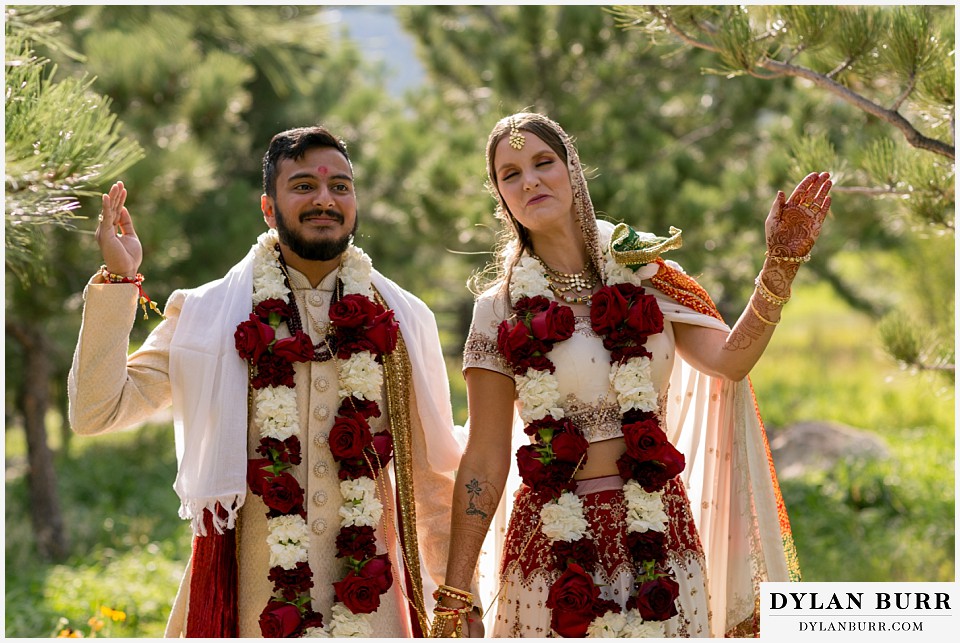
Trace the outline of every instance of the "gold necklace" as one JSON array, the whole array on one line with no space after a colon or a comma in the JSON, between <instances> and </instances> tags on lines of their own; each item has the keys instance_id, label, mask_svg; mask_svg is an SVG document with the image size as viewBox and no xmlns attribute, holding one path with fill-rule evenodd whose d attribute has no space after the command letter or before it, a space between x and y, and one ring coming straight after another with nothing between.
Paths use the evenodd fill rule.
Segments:
<instances>
[{"instance_id":1,"label":"gold necklace","mask_svg":"<svg viewBox=\"0 0 960 643\"><path fill-rule=\"evenodd\" d=\"M598 277L589 261L584 270L577 273L565 273L554 269L549 266L538 256L534 254L534 258L541 264L545 271L544 275L550 288L558 298L569 304L589 304L592 296L592 290L598 282ZM586 290L586 295L579 294ZM575 296L572 291L577 292Z\"/></svg>"}]
</instances>

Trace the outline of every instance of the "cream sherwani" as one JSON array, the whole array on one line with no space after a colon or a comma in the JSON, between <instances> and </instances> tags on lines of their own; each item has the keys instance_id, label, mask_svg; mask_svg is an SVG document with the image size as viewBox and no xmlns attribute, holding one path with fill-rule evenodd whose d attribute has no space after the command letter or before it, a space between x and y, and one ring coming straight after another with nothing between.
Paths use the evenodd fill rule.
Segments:
<instances>
[{"instance_id":1,"label":"cream sherwani","mask_svg":"<svg viewBox=\"0 0 960 643\"><path fill-rule=\"evenodd\" d=\"M142 421L171 403L173 382L169 378L169 350L184 299L183 291L174 292L165 309L166 317L138 351L127 357L128 334L137 313L135 286L119 284L89 284L86 289L83 322L69 382L71 427L79 434L92 435L114 431ZM341 561L335 557L341 499L337 469L326 441L338 408L338 382L335 361L296 363L295 380L300 420L303 461L296 469L296 476L304 490L308 524L312 532L309 559L314 576L313 607L328 620L334 596L331 584L344 574ZM453 479L449 474L436 471L427 463L425 434L419 419L415 394L411 385L410 407L413 475L416 498L417 528L424 569L436 583L442 582L447 553ZM265 505L258 496L248 492L238 518L239 605L240 637L260 637L258 619L271 594ZM290 268L291 288L296 298L303 327L316 344L326 335L329 309L338 271L333 271L314 289L303 275ZM372 622L374 635L386 637L411 636L407 606L401 591L403 583L394 560L395 579ZM379 551L390 551L392 561L398 551L395 524L396 509L393 470L391 466L384 515L377 532ZM189 566L172 611L166 635L184 635L190 572ZM253 456L260 439L252 426L247 431L247 452ZM386 412L370 422L375 432L387 428L390 415ZM280 327L278 337L289 335L285 327ZM418 348L407 339L410 352Z\"/></svg>"}]
</instances>

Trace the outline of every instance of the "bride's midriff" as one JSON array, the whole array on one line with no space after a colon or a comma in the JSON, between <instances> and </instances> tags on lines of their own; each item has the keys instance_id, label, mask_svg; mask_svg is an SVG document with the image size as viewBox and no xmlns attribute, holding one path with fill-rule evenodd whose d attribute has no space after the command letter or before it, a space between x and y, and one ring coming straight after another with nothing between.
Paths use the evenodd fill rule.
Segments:
<instances>
[{"instance_id":1,"label":"bride's midriff","mask_svg":"<svg viewBox=\"0 0 960 643\"><path fill-rule=\"evenodd\" d=\"M574 477L578 480L619 474L616 461L626 452L625 440L621 437L591 443L588 449L586 462Z\"/></svg>"}]
</instances>

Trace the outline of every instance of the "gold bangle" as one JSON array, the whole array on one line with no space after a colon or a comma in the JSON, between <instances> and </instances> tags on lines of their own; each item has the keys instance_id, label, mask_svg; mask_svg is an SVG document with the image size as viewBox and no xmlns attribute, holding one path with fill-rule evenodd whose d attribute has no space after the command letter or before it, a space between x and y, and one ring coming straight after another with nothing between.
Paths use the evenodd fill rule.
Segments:
<instances>
[{"instance_id":1,"label":"gold bangle","mask_svg":"<svg viewBox=\"0 0 960 643\"><path fill-rule=\"evenodd\" d=\"M441 596L443 596L460 601L471 607L473 606L474 598L470 592L449 586L441 584L434 593L434 599L439 602Z\"/></svg>"},{"instance_id":2,"label":"gold bangle","mask_svg":"<svg viewBox=\"0 0 960 643\"><path fill-rule=\"evenodd\" d=\"M755 280L755 286L757 286L759 293L764 300L771 304L779 307L784 305L791 299L789 294L785 297L778 296L766 287L759 273Z\"/></svg>"},{"instance_id":3,"label":"gold bangle","mask_svg":"<svg viewBox=\"0 0 960 643\"><path fill-rule=\"evenodd\" d=\"M778 263L784 262L791 263L805 263L810 261L811 257L810 253L800 257L792 257L776 255L772 255L769 251L765 251L765 256L770 258Z\"/></svg>"},{"instance_id":4,"label":"gold bangle","mask_svg":"<svg viewBox=\"0 0 960 643\"><path fill-rule=\"evenodd\" d=\"M756 308L750 299L749 304L751 309L757 318L762 322L767 325L774 326L778 325L779 321L774 322L769 320L762 316Z\"/></svg>"}]
</instances>

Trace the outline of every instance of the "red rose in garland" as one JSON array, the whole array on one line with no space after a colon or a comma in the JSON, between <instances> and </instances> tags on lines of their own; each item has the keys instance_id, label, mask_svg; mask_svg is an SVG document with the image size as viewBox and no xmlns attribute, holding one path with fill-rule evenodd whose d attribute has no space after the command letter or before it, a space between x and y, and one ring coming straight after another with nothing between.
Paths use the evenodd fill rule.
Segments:
<instances>
[{"instance_id":1,"label":"red rose in garland","mask_svg":"<svg viewBox=\"0 0 960 643\"><path fill-rule=\"evenodd\" d=\"M387 554L382 554L369 559L360 570L360 577L376 581L380 592L385 593L393 583L391 566Z\"/></svg>"},{"instance_id":2,"label":"red rose in garland","mask_svg":"<svg viewBox=\"0 0 960 643\"><path fill-rule=\"evenodd\" d=\"M679 584L671 578L662 576L652 580L641 583L631 606L636 608L645 620L665 621L679 613L676 607L676 600L679 595Z\"/></svg>"},{"instance_id":3,"label":"red rose in garland","mask_svg":"<svg viewBox=\"0 0 960 643\"><path fill-rule=\"evenodd\" d=\"M619 289L607 286L602 288L592 296L590 315L592 328L598 334L602 336L606 335L617 329L625 316L629 303Z\"/></svg>"},{"instance_id":4,"label":"red rose in garland","mask_svg":"<svg viewBox=\"0 0 960 643\"><path fill-rule=\"evenodd\" d=\"M264 504L271 510L270 515L278 515L294 513L301 513L304 499L304 493L297 480L287 472L282 472L272 478L266 479L262 488L262 496Z\"/></svg>"},{"instance_id":5,"label":"red rose in garland","mask_svg":"<svg viewBox=\"0 0 960 643\"><path fill-rule=\"evenodd\" d=\"M531 367L541 370L547 370L541 354L547 349L544 343L533 338L525 324L521 322L513 324L505 320L498 328L498 345L501 352L513 366L515 374L521 374Z\"/></svg>"},{"instance_id":6,"label":"red rose in garland","mask_svg":"<svg viewBox=\"0 0 960 643\"><path fill-rule=\"evenodd\" d=\"M365 578L352 571L340 581L333 583L336 599L341 602L353 613L371 613L379 609L381 592L380 593L381 582L378 578Z\"/></svg>"},{"instance_id":7,"label":"red rose in garland","mask_svg":"<svg viewBox=\"0 0 960 643\"><path fill-rule=\"evenodd\" d=\"M302 331L296 331L292 337L276 340L271 349L274 354L279 358L284 359L290 362L297 362L308 361L313 357L314 347L312 340Z\"/></svg>"},{"instance_id":8,"label":"red rose in garland","mask_svg":"<svg viewBox=\"0 0 960 643\"><path fill-rule=\"evenodd\" d=\"M275 338L275 329L271 326L262 322L255 314L251 313L248 320L239 324L235 332L235 343L241 358L257 363L266 352Z\"/></svg>"},{"instance_id":9,"label":"red rose in garland","mask_svg":"<svg viewBox=\"0 0 960 643\"><path fill-rule=\"evenodd\" d=\"M530 320L530 329L533 336L537 339L556 343L565 340L572 336L575 326L575 320L572 310L566 306L560 306L555 302L551 302L546 310L534 314Z\"/></svg>"},{"instance_id":10,"label":"red rose in garland","mask_svg":"<svg viewBox=\"0 0 960 643\"><path fill-rule=\"evenodd\" d=\"M383 355L392 352L396 345L399 326L394 319L393 312L363 296L353 294L345 296L331 306L330 315L331 323L337 328L336 343L336 351L337 357L344 360L357 353L367 351L379 358Z\"/></svg>"},{"instance_id":11,"label":"red rose in garland","mask_svg":"<svg viewBox=\"0 0 960 643\"><path fill-rule=\"evenodd\" d=\"M378 306L368 298L357 294L348 294L331 304L329 311L329 317L332 324L342 329L351 329L362 328L370 324L371 320L379 313Z\"/></svg>"},{"instance_id":12,"label":"red rose in garland","mask_svg":"<svg viewBox=\"0 0 960 643\"><path fill-rule=\"evenodd\" d=\"M592 579L579 564L571 563L552 586L545 605L552 610L551 621L551 628L563 637L584 637L590 623L595 616L595 602L599 599L600 591Z\"/></svg>"},{"instance_id":13,"label":"red rose in garland","mask_svg":"<svg viewBox=\"0 0 960 643\"><path fill-rule=\"evenodd\" d=\"M273 461L265 457L260 459L249 459L247 465L247 481L251 490L255 495L262 496L264 486L269 478L273 477L274 473L271 469L273 466Z\"/></svg>"},{"instance_id":14,"label":"red rose in garland","mask_svg":"<svg viewBox=\"0 0 960 643\"><path fill-rule=\"evenodd\" d=\"M650 459L655 457L665 444L669 444L669 440L660 427L659 422L654 414L646 413L644 419L622 426L628 453L633 457L640 459Z\"/></svg>"},{"instance_id":15,"label":"red rose in garland","mask_svg":"<svg viewBox=\"0 0 960 643\"><path fill-rule=\"evenodd\" d=\"M363 451L374 442L370 430L370 426L361 414L352 411L348 411L337 416L328 438L332 455L336 460L347 459L356 459L362 457Z\"/></svg>"},{"instance_id":16,"label":"red rose in garland","mask_svg":"<svg viewBox=\"0 0 960 643\"><path fill-rule=\"evenodd\" d=\"M389 353L393 351L396 345L397 339L398 324L394 319L394 315L393 311L385 311L373 320L367 331L367 338L374 348L373 353L377 355L381 355Z\"/></svg>"},{"instance_id":17,"label":"red rose in garland","mask_svg":"<svg viewBox=\"0 0 960 643\"><path fill-rule=\"evenodd\" d=\"M301 623L301 617L300 612L296 606L287 603L276 601L270 601L267 606L261 614L259 621L263 636L269 638L282 638L290 636L298 629Z\"/></svg>"},{"instance_id":18,"label":"red rose in garland","mask_svg":"<svg viewBox=\"0 0 960 643\"><path fill-rule=\"evenodd\" d=\"M576 464L580 463L582 457L585 463L586 460L585 455L589 446L589 444L579 431L577 432L565 432L554 436L551 442L551 447L555 457L559 460Z\"/></svg>"}]
</instances>

